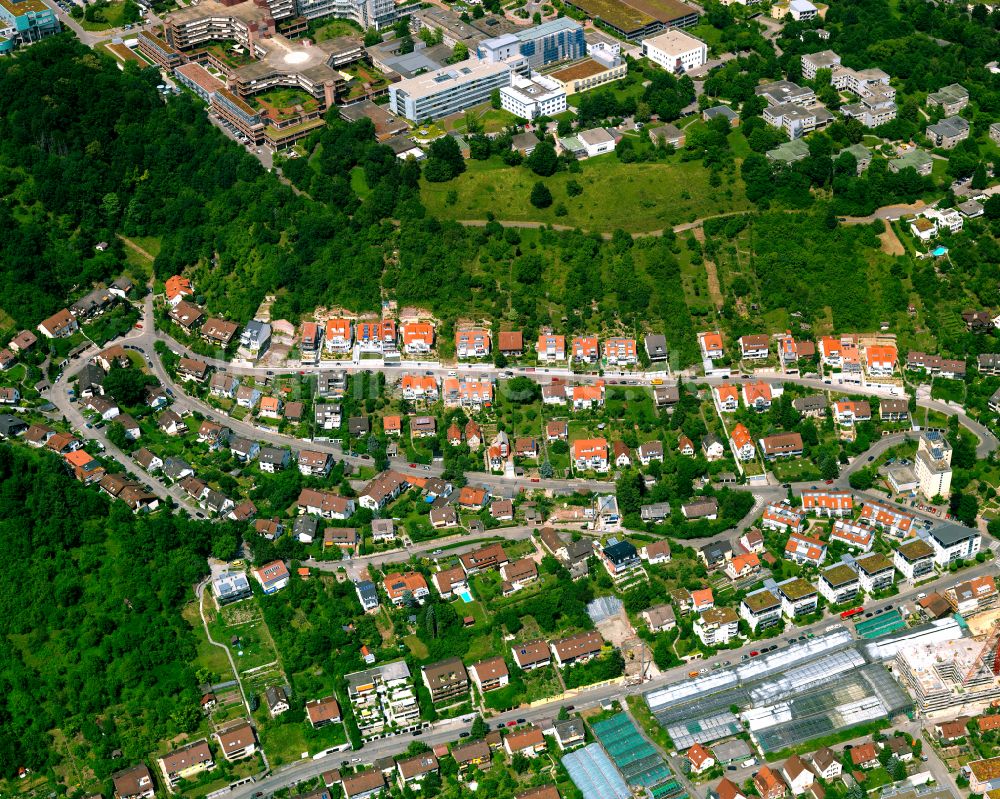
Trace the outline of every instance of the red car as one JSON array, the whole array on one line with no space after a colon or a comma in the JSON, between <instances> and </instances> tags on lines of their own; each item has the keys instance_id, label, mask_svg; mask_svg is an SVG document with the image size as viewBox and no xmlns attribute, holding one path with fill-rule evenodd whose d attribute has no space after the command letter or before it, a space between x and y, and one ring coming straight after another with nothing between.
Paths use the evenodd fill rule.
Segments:
<instances>
[{"instance_id":1,"label":"red car","mask_svg":"<svg viewBox=\"0 0 1000 799\"><path fill-rule=\"evenodd\" d=\"M759 651L753 650L755 651L751 651L750 654L751 657L755 657L759 655Z\"/></svg>"},{"instance_id":2,"label":"red car","mask_svg":"<svg viewBox=\"0 0 1000 799\"><path fill-rule=\"evenodd\" d=\"M511 721L507 723L507 727L512 727L516 726L517 722L515 721Z\"/></svg>"},{"instance_id":3,"label":"red car","mask_svg":"<svg viewBox=\"0 0 1000 799\"><path fill-rule=\"evenodd\" d=\"M540 482L540 479L538 478L531 478L531 482L536 483Z\"/></svg>"},{"instance_id":4,"label":"red car","mask_svg":"<svg viewBox=\"0 0 1000 799\"><path fill-rule=\"evenodd\" d=\"M414 463L410 463L409 466L409 468L416 468L416 464Z\"/></svg>"},{"instance_id":5,"label":"red car","mask_svg":"<svg viewBox=\"0 0 1000 799\"><path fill-rule=\"evenodd\" d=\"M140 330L143 329L143 324L140 322L139 322L135 324L135 328Z\"/></svg>"}]
</instances>

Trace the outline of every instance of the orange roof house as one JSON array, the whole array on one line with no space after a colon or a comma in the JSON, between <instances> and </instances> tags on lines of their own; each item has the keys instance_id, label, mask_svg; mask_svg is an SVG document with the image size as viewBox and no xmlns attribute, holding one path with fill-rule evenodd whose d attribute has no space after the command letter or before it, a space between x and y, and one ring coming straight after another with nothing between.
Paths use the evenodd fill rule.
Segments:
<instances>
[{"instance_id":1,"label":"orange roof house","mask_svg":"<svg viewBox=\"0 0 1000 799\"><path fill-rule=\"evenodd\" d=\"M189 279L180 275L176 275L169 278L165 281L165 294L167 301L173 303L185 296L190 296L194 293L192 285Z\"/></svg>"}]
</instances>

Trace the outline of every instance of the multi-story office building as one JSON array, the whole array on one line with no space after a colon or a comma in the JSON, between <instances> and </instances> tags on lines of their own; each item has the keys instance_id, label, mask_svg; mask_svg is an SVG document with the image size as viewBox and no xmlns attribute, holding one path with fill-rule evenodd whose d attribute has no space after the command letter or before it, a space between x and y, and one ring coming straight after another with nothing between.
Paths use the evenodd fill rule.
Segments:
<instances>
[{"instance_id":1,"label":"multi-story office building","mask_svg":"<svg viewBox=\"0 0 1000 799\"><path fill-rule=\"evenodd\" d=\"M587 48L583 30L580 23L568 17L561 17L533 27L485 40L479 43L477 50L480 59L489 63L523 61L528 70L536 70L553 63L581 58L587 54Z\"/></svg>"},{"instance_id":2,"label":"multi-story office building","mask_svg":"<svg viewBox=\"0 0 1000 799\"><path fill-rule=\"evenodd\" d=\"M489 101L492 92L511 85L511 70L508 64L470 60L465 62L436 70L393 84L389 87L389 106L391 111L414 122L437 119Z\"/></svg>"},{"instance_id":3,"label":"multi-story office building","mask_svg":"<svg viewBox=\"0 0 1000 799\"><path fill-rule=\"evenodd\" d=\"M12 51L15 46L29 44L59 32L61 26L54 12L40 0L0 0L0 54Z\"/></svg>"},{"instance_id":4,"label":"multi-story office building","mask_svg":"<svg viewBox=\"0 0 1000 799\"><path fill-rule=\"evenodd\" d=\"M707 45L699 39L680 30L674 29L663 32L655 37L643 40L641 44L643 55L671 73L680 74L705 65L707 61Z\"/></svg>"}]
</instances>

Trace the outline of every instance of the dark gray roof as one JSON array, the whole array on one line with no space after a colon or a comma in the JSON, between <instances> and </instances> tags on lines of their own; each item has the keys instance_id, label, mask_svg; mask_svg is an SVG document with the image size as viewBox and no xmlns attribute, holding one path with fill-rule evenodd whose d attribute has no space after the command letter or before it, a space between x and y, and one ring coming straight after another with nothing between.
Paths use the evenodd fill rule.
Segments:
<instances>
[{"instance_id":1,"label":"dark gray roof","mask_svg":"<svg viewBox=\"0 0 1000 799\"><path fill-rule=\"evenodd\" d=\"M973 537L981 534L975 529L956 524L945 524L932 528L929 532L930 536L943 546L948 547Z\"/></svg>"}]
</instances>

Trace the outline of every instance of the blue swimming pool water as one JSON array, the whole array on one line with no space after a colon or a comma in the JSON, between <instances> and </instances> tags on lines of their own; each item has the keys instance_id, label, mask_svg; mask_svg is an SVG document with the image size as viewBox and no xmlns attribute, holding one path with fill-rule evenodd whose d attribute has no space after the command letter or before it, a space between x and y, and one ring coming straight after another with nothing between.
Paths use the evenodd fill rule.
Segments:
<instances>
[{"instance_id":1,"label":"blue swimming pool water","mask_svg":"<svg viewBox=\"0 0 1000 799\"><path fill-rule=\"evenodd\" d=\"M474 600L470 592L467 590L459 593L459 595L465 603L470 603Z\"/></svg>"},{"instance_id":2,"label":"blue swimming pool water","mask_svg":"<svg viewBox=\"0 0 1000 799\"><path fill-rule=\"evenodd\" d=\"M938 257L948 253L948 249L945 247L940 245L932 251L932 255Z\"/></svg>"}]
</instances>

